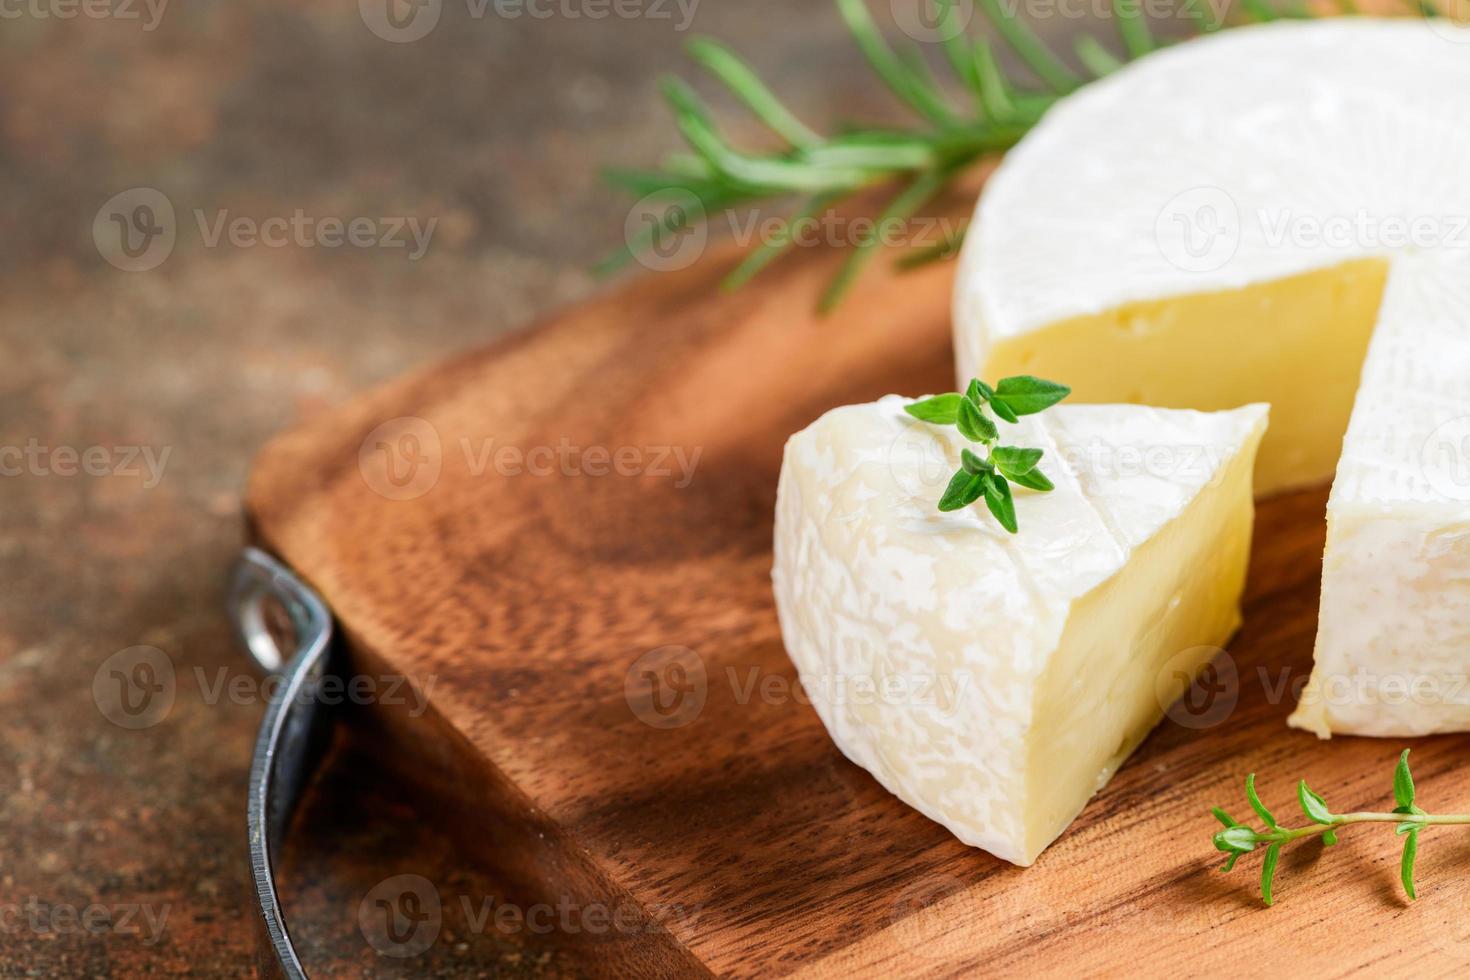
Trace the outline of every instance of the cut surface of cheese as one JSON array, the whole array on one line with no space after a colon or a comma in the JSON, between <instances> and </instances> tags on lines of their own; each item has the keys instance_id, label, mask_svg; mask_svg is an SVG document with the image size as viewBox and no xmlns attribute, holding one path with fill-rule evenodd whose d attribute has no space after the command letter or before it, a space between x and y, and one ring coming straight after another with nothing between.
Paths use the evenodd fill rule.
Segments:
<instances>
[{"instance_id":1,"label":"cut surface of cheese","mask_svg":"<svg viewBox=\"0 0 1470 980\"><path fill-rule=\"evenodd\" d=\"M1470 728L1470 694L1460 682L1470 665L1470 392L1470 104L1455 94L1470 86L1470 30L1441 22L1342 18L1231 29L1149 55L1058 104L997 170L983 194L961 261L955 299L957 370L962 379L1031 372L1070 384L1078 401L1127 401L1208 409L1258 401L1272 404L1273 426L1262 447L1256 490L1263 493L1335 478L1329 506L1321 615L1313 676L1292 723L1319 733L1410 734Z\"/></svg>"},{"instance_id":2,"label":"cut surface of cheese","mask_svg":"<svg viewBox=\"0 0 1470 980\"><path fill-rule=\"evenodd\" d=\"M945 514L935 506L966 442L953 427L923 424L904 413L902 397L890 396L875 403L834 409L787 441L778 491L772 583L785 644L810 699L838 748L899 797L971 844L1016 864L1029 865L1072 821L1236 628L1253 524L1252 469L1268 413L1263 405L1216 413L1123 406L1061 406L1002 429L1005 443L1044 449L1041 467L1057 486L1047 494L1016 490L1019 534L1008 535L980 504Z\"/></svg>"},{"instance_id":3,"label":"cut surface of cheese","mask_svg":"<svg viewBox=\"0 0 1470 980\"><path fill-rule=\"evenodd\" d=\"M1368 259L1289 277L1253 288L1201 293L1186 298L1132 302L1104 313L1075 317L997 344L977 376L989 378L1035 373L1069 382L1076 402L1113 402L1219 410L1257 401L1271 403L1274 417L1257 465L1257 484L1264 493L1328 480L1337 464L1363 361L1378 313L1388 269L1385 261Z\"/></svg>"}]
</instances>

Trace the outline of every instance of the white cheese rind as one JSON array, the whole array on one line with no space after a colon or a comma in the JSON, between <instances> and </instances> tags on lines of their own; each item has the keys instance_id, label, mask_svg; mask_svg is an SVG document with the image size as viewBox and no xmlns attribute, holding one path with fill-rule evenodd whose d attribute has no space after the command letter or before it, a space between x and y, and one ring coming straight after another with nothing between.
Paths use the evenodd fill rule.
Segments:
<instances>
[{"instance_id":1,"label":"white cheese rind","mask_svg":"<svg viewBox=\"0 0 1470 980\"><path fill-rule=\"evenodd\" d=\"M952 428L921 424L902 411L906 400L891 395L877 403L835 409L787 441L778 492L773 586L786 648L821 719L839 748L889 790L963 839L1013 863L1030 864L1044 843L1026 823L1028 744L1039 681L1056 652L1074 604L1122 572L1140 548L1172 522L1244 451L1252 452L1266 421L1264 405L1215 414L1121 406L1061 406L1006 428L1007 442L1044 449L1043 469L1057 485L1050 494L1016 493L1020 535L1008 535L980 505L944 515L934 505L967 442ZM1246 468L1240 505L1250 507ZM1105 782L1110 770L1089 776Z\"/></svg>"},{"instance_id":2,"label":"white cheese rind","mask_svg":"<svg viewBox=\"0 0 1470 980\"><path fill-rule=\"evenodd\" d=\"M1470 729L1470 534L1470 179L1470 29L1421 19L1343 18L1232 29L1150 55L1061 102L1007 158L987 185L962 256L955 296L955 342L959 377L981 376L996 347L1071 318L1152 301L1254 287L1369 257L1389 263L1387 285L1344 440L1328 511L1329 532L1313 678L1292 724L1318 733L1401 735ZM1203 217L1220 217L1227 247L1214 254L1186 254L1166 223ZM1312 412L1309 397L1279 412ZM1213 367L1188 364L1181 350L1181 372ZM1433 694L1399 696L1400 687Z\"/></svg>"},{"instance_id":3,"label":"white cheese rind","mask_svg":"<svg viewBox=\"0 0 1470 980\"><path fill-rule=\"evenodd\" d=\"M1465 673L1470 641L1470 524L1465 512L1427 509L1410 514L1401 507L1356 506L1336 509L1330 519L1315 670L1290 722L1327 738L1334 732L1376 736L1412 737L1440 732L1470 730L1470 681Z\"/></svg>"},{"instance_id":4,"label":"white cheese rind","mask_svg":"<svg viewBox=\"0 0 1470 980\"><path fill-rule=\"evenodd\" d=\"M1070 317L1101 312L1136 301L1242 287L1371 255L1409 258L1427 251L1466 253L1465 247L1395 247L1351 228L1360 213L1384 233L1383 219L1445 218L1439 238L1464 240L1464 230L1449 226L1470 212L1470 185L1463 173L1470 156L1470 103L1459 96L1470 82L1470 30L1409 19L1340 18L1306 22L1285 21L1232 29L1155 52L1062 100L1006 158L988 181L961 256L954 315L958 375L969 378L991 345ZM1227 258L1178 254L1158 226L1181 195L1203 190L1201 206L1229 200L1238 216L1238 245ZM1300 232L1311 223L1346 230L1345 241L1315 241ZM1299 233L1280 235L1286 219Z\"/></svg>"}]
</instances>

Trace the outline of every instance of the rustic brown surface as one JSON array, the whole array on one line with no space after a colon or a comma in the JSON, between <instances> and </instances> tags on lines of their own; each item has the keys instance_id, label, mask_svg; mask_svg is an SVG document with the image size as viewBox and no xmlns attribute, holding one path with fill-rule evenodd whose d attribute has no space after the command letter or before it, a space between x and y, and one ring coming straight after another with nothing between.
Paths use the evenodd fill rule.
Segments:
<instances>
[{"instance_id":1,"label":"rustic brown surface","mask_svg":"<svg viewBox=\"0 0 1470 980\"><path fill-rule=\"evenodd\" d=\"M1334 976L1361 967L1394 974L1463 975L1470 957L1463 921L1470 885L1455 869L1466 844L1445 833L1420 864L1424 900L1410 907L1396 886L1399 841L1388 828L1354 831L1323 861L1315 844L1296 847L1284 858L1275 910L1256 906L1257 860L1246 859L1233 877L1218 876L1210 805L1244 811L1240 781L1252 769L1280 813L1292 811L1296 777L1328 789L1339 809L1386 808L1397 743L1353 738L1324 743L1283 726L1310 663L1326 495L1319 489L1262 504L1242 631L1229 648L1235 680L1213 713L1181 712L1165 723L1034 869L1017 869L960 844L843 759L801 697L779 639L768 582L774 491L783 439L827 408L896 391L914 394L949 387L948 268L868 277L839 317L823 321L807 313L835 258L814 250L773 272L760 289L724 297L714 287L727 264L716 259L566 313L513 341L475 351L385 388L272 443L257 462L249 502L261 539L320 587L345 626L364 672L403 671L424 685L436 715L397 728L400 751L463 754L456 788L496 818L478 829L523 885L540 865L546 895L637 902L700 966L723 976L992 972L1207 973L1278 972L1313 955ZM552 476L514 471L488 451L562 446L649 449L672 446L699 460L688 486L654 475L598 476L572 463ZM1470 782L1455 770L1465 739L1454 736L1414 744L1422 797L1451 812L1470 804ZM592 963L604 967L646 954L674 964L661 928L607 937ZM642 678L651 658L665 697L684 686L661 714ZM685 648L677 675L656 660L667 647Z\"/></svg>"},{"instance_id":2,"label":"rustic brown surface","mask_svg":"<svg viewBox=\"0 0 1470 980\"><path fill-rule=\"evenodd\" d=\"M0 924L0 976L244 975L254 945L243 822L246 770L262 699L212 695L220 679L254 680L228 634L221 603L226 572L241 543L241 497L250 458L269 436L400 372L496 336L597 288L587 269L619 241L628 203L597 180L604 163L649 164L679 141L656 99L656 75L687 65L679 46L695 30L731 39L813 120L895 113L857 57L825 0L700 3L690 33L661 20L467 19L464 4L449 4L434 33L413 44L387 44L365 29L355 2L248 0L228 3L169 3L155 31L126 20L42 17L8 4L0 39L0 447L143 447L171 453L156 486L129 474L0 476L0 903L169 911L158 944L119 930L83 934L62 917ZM355 926L365 887L407 864L441 881L468 874L466 857L397 823L409 801L348 754L288 855L291 912L315 976L534 975L555 967L539 943L460 934L414 965L374 955ZM205 245L191 210L252 216L412 216L440 221L426 255L411 264L398 249ZM136 186L156 187L173 201L181 227L173 255L151 272L127 273L104 262L92 238L93 219L109 196ZM111 655L139 643L159 647L176 667L175 704L152 728L117 728L93 703L92 680ZM498 884L473 880L467 894L499 894Z\"/></svg>"}]
</instances>

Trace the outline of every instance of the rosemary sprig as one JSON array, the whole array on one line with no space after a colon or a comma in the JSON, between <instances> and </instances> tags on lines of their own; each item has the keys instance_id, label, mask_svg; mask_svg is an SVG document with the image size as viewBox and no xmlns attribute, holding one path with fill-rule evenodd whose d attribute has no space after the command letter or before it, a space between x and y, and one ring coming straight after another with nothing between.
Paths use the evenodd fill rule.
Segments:
<instances>
[{"instance_id":1,"label":"rosemary sprig","mask_svg":"<svg viewBox=\"0 0 1470 980\"><path fill-rule=\"evenodd\" d=\"M948 231L943 239L932 245L911 251L896 262L900 269L907 271L952 258L957 254L962 244L968 225L966 221Z\"/></svg>"},{"instance_id":2,"label":"rosemary sprig","mask_svg":"<svg viewBox=\"0 0 1470 980\"><path fill-rule=\"evenodd\" d=\"M883 217L905 219L981 158L1011 147L1065 94L1162 45L1151 33L1138 0L1112 0L1123 56L1113 55L1091 36L1074 41L1074 56L1086 74L1074 70L1000 0L979 0L978 10L1036 78L1040 86L1006 76L988 39L969 36L955 0L930 0L943 18L938 26L944 60L973 105L957 107L931 73L921 50L915 46L894 49L874 22L864 0L835 0L837 9L862 54L883 83L922 120L918 127L847 130L825 136L796 117L737 54L716 41L700 38L688 44L689 57L726 88L782 145L765 153L739 151L726 141L701 101L684 81L667 78L661 89L693 154L677 155L655 172L609 171L608 180L640 197L674 189L696 196L706 218L728 209L800 196L795 218L808 217L862 190L885 184L898 185ZM866 237L858 242L819 303L824 312L836 305L878 244ZM761 244L725 282L727 289L741 286L792 245L791 234ZM598 266L601 272L613 271L648 246L661 229L651 228ZM1245 13L1254 21L1278 17L1269 0L1249 0Z\"/></svg>"},{"instance_id":3,"label":"rosemary sprig","mask_svg":"<svg viewBox=\"0 0 1470 980\"><path fill-rule=\"evenodd\" d=\"M674 189L697 196L706 217L725 209L801 195L806 202L796 215L809 214L811 206L829 207L856 192L888 183L900 184L884 215L891 219L906 218L951 183L958 174L981 157L1009 148L1023 136L1055 101L1085 81L998 0L983 0L979 8L1044 86L1029 86L1005 76L987 40L970 38L958 22L958 4L934 0L941 10L940 32L946 62L974 103L969 112L953 105L916 46L895 50L874 22L864 0L835 0L837 9L862 54L879 77L922 121L917 128L860 129L822 135L797 118L739 56L719 42L702 38L688 44L690 58L723 85L782 144L778 150L754 153L737 150L722 137L709 112L687 83L666 78L661 90L693 155L676 156L655 172L611 170L606 179L640 197ZM875 240L860 240L821 301L822 310L835 306L875 247ZM791 245L789 234L758 246L759 255L728 278L727 288L743 284ZM1119 63L1091 38L1078 43L1078 61L1096 78ZM647 247L656 230L652 229L598 266L601 272L613 271ZM1128 38L1147 27L1119 22Z\"/></svg>"},{"instance_id":4,"label":"rosemary sprig","mask_svg":"<svg viewBox=\"0 0 1470 980\"><path fill-rule=\"evenodd\" d=\"M1411 900L1416 898L1414 875L1419 836L1428 826L1470 824L1470 814L1432 815L1415 804L1416 791L1408 763L1409 749L1401 753L1394 777L1395 810L1386 813L1365 811L1336 814L1330 811L1324 798L1309 788L1304 779L1298 783L1298 803L1311 824L1298 828L1282 827L1257 794L1254 773L1247 776L1245 785L1248 803L1266 826L1260 831L1238 822L1220 807L1212 808L1212 814L1225 826L1211 838L1217 849L1230 855L1222 871L1230 871L1240 856L1264 844L1266 848L1262 872L1261 893L1265 905L1272 906L1274 877L1283 845L1300 839L1320 836L1326 846L1336 845L1341 827L1363 823L1394 823L1398 834L1406 837L1401 859L1400 876L1405 892Z\"/></svg>"},{"instance_id":5,"label":"rosemary sprig","mask_svg":"<svg viewBox=\"0 0 1470 980\"><path fill-rule=\"evenodd\" d=\"M954 425L965 438L986 448L984 459L967 448L961 450L961 464L938 503L938 509L947 513L970 505L983 496L992 515L1011 534L1017 533L1018 527L1010 483L1041 492L1050 491L1054 486L1038 467L1044 450L999 445L1001 431L986 410L1005 422L1017 423L1019 416L1038 413L1064 399L1072 391L1069 387L1031 376L1017 376L1001 379L994 388L972 378L965 393L945 393L905 405L905 411L919 420L940 425Z\"/></svg>"}]
</instances>

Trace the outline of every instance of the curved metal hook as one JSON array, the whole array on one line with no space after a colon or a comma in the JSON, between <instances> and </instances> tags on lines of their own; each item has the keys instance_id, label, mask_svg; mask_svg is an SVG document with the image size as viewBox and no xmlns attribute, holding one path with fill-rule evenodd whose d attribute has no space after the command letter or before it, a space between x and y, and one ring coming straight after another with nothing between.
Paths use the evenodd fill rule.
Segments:
<instances>
[{"instance_id":1,"label":"curved metal hook","mask_svg":"<svg viewBox=\"0 0 1470 980\"><path fill-rule=\"evenodd\" d=\"M290 938L275 888L273 857L278 851L301 791L319 761L330 719L315 694L328 670L332 632L331 614L322 599L282 564L258 548L247 548L235 568L228 605L239 637L258 665L277 681L256 740L249 785L248 824L251 865L263 932L257 967L261 976L307 980ZM288 616L295 638L294 649L283 651L266 623L266 602L278 602Z\"/></svg>"}]
</instances>

